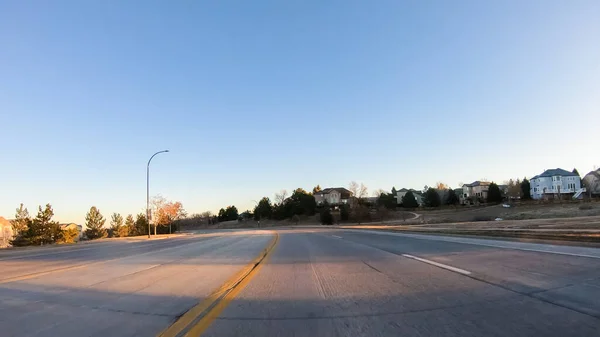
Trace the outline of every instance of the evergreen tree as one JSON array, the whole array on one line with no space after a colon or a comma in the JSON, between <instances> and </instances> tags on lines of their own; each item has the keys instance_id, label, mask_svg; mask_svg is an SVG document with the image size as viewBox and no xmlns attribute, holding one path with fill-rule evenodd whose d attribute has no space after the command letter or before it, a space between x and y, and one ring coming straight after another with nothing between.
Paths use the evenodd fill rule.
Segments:
<instances>
[{"instance_id":1,"label":"evergreen tree","mask_svg":"<svg viewBox=\"0 0 600 337\"><path fill-rule=\"evenodd\" d=\"M424 199L423 202L426 207L439 207L441 204L441 198L437 191L433 188L429 188L425 191L424 195Z\"/></svg>"},{"instance_id":2,"label":"evergreen tree","mask_svg":"<svg viewBox=\"0 0 600 337\"><path fill-rule=\"evenodd\" d=\"M15 219L11 221L11 225L13 230L13 234L16 235L25 231L26 231L31 221L30 215L29 214L27 208L24 207L23 203L21 203L19 208L16 209Z\"/></svg>"},{"instance_id":3,"label":"evergreen tree","mask_svg":"<svg viewBox=\"0 0 600 337\"><path fill-rule=\"evenodd\" d=\"M496 183L492 182L489 186L487 201L489 203L498 203L502 202L503 199L502 194L499 187Z\"/></svg>"},{"instance_id":4,"label":"evergreen tree","mask_svg":"<svg viewBox=\"0 0 600 337\"><path fill-rule=\"evenodd\" d=\"M106 228L104 228L104 223L105 225L106 220L101 214L99 210L95 206L91 206L90 210L86 215L86 226L87 228L85 232L87 238L91 240L103 238L107 237L108 234Z\"/></svg>"},{"instance_id":5,"label":"evergreen tree","mask_svg":"<svg viewBox=\"0 0 600 337\"><path fill-rule=\"evenodd\" d=\"M448 191L447 204L450 205L455 205L459 203L460 201L458 196L456 193L453 189L449 189Z\"/></svg>"},{"instance_id":6,"label":"evergreen tree","mask_svg":"<svg viewBox=\"0 0 600 337\"><path fill-rule=\"evenodd\" d=\"M52 220L54 213L50 204L47 204L43 210L41 206L39 206L37 215L31 222L27 230L27 237L30 245L39 245L55 243L57 240L61 239L62 232L58 223Z\"/></svg>"},{"instance_id":7,"label":"evergreen tree","mask_svg":"<svg viewBox=\"0 0 600 337\"><path fill-rule=\"evenodd\" d=\"M125 223L125 227L127 230L127 236L134 235L135 235L135 222L133 217L130 213L126 218Z\"/></svg>"},{"instance_id":8,"label":"evergreen tree","mask_svg":"<svg viewBox=\"0 0 600 337\"><path fill-rule=\"evenodd\" d=\"M258 221L258 220L265 219L270 219L272 215L273 209L273 207L268 197L263 197L258 203L254 210L254 219Z\"/></svg>"},{"instance_id":9,"label":"evergreen tree","mask_svg":"<svg viewBox=\"0 0 600 337\"><path fill-rule=\"evenodd\" d=\"M113 213L111 217L111 228L112 236L115 237L122 237L127 236L127 232L125 230L127 229L123 222L123 217L118 213Z\"/></svg>"},{"instance_id":10,"label":"evergreen tree","mask_svg":"<svg viewBox=\"0 0 600 337\"><path fill-rule=\"evenodd\" d=\"M415 208L419 207L419 205L412 191L409 190L402 198L402 207L407 208Z\"/></svg>"},{"instance_id":11,"label":"evergreen tree","mask_svg":"<svg viewBox=\"0 0 600 337\"><path fill-rule=\"evenodd\" d=\"M10 241L11 245L16 246L25 246L31 244L28 235L28 229L32 221L28 212L27 208L24 207L22 203L21 203L19 208L16 209L15 219L11 221L11 225L13 230L14 239Z\"/></svg>"},{"instance_id":12,"label":"evergreen tree","mask_svg":"<svg viewBox=\"0 0 600 337\"><path fill-rule=\"evenodd\" d=\"M531 199L531 190L530 181L526 178L525 177L521 183L521 185L522 199L527 200Z\"/></svg>"},{"instance_id":13,"label":"evergreen tree","mask_svg":"<svg viewBox=\"0 0 600 337\"><path fill-rule=\"evenodd\" d=\"M148 230L149 230L148 226L148 222L146 217L143 213L139 213L138 215L137 213L136 219L134 225L135 230L134 231L134 235L148 235Z\"/></svg>"}]
</instances>

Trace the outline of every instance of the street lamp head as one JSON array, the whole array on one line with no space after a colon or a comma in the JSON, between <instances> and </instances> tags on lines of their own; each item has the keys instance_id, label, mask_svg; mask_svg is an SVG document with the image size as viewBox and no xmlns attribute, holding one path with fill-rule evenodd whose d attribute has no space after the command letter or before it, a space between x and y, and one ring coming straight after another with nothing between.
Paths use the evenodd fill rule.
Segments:
<instances>
[{"instance_id":1,"label":"street lamp head","mask_svg":"<svg viewBox=\"0 0 600 337\"><path fill-rule=\"evenodd\" d=\"M164 150L164 152L169 152L169 150Z\"/></svg>"}]
</instances>

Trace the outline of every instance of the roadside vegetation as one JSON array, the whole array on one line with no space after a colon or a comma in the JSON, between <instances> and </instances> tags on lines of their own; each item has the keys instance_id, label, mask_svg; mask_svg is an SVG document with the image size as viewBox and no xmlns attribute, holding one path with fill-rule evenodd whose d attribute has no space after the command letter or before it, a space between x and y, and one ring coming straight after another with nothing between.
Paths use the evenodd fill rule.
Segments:
<instances>
[{"instance_id":1,"label":"roadside vegetation","mask_svg":"<svg viewBox=\"0 0 600 337\"><path fill-rule=\"evenodd\" d=\"M49 203L43 208L39 205L36 217L31 217L28 210L24 205L20 204L15 213L15 217L11 222L13 233L13 239L9 242L13 246L34 246L52 244L71 244L81 240L93 240L111 237L123 237L143 235L148 235L148 221L143 213L136 214L135 220L132 214L127 215L125 221L120 213L111 214L110 227L106 228L106 219L97 207L92 206L85 216L85 228L80 232L76 224L60 224L53 219L55 212ZM160 196L152 198L152 213L154 221L151 226L156 234L164 234L176 232L179 228L178 221L186 217L186 213L181 203L168 201Z\"/></svg>"}]
</instances>

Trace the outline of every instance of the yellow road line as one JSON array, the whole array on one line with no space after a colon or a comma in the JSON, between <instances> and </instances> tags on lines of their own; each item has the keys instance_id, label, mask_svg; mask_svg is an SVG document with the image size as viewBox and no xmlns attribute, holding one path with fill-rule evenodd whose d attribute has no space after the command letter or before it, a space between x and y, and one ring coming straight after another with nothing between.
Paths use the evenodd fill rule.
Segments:
<instances>
[{"instance_id":1,"label":"yellow road line","mask_svg":"<svg viewBox=\"0 0 600 337\"><path fill-rule=\"evenodd\" d=\"M251 280L258 272L277 244L279 236L275 231L275 235L266 248L262 250L260 254L240 271L226 281L226 282L203 301L189 310L173 324L157 336L164 337L173 337L180 336L187 330L186 336L198 336L206 330L210 324L214 321L233 299Z\"/></svg>"}]
</instances>

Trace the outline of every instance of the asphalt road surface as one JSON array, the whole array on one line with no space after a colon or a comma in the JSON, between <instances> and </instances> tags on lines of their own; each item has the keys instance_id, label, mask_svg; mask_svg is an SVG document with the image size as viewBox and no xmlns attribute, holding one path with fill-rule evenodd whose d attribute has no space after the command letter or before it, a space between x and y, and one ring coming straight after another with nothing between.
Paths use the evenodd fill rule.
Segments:
<instances>
[{"instance_id":1,"label":"asphalt road surface","mask_svg":"<svg viewBox=\"0 0 600 337\"><path fill-rule=\"evenodd\" d=\"M0 336L235 336L579 336L600 336L600 249L532 244L519 242L320 228L203 232L161 240L113 240L73 246L0 251Z\"/></svg>"}]
</instances>

